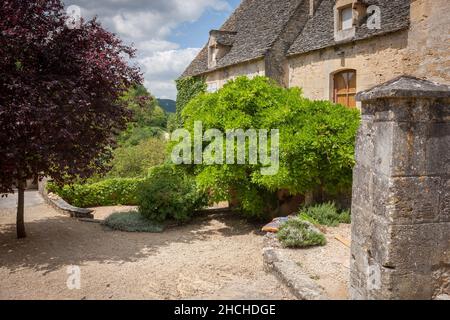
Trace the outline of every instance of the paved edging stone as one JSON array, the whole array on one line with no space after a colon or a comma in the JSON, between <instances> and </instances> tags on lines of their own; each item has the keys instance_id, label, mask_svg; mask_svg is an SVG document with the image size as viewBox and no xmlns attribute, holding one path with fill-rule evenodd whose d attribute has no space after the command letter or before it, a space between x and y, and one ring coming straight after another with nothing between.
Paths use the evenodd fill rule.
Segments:
<instances>
[{"instance_id":1,"label":"paved edging stone","mask_svg":"<svg viewBox=\"0 0 450 320\"><path fill-rule=\"evenodd\" d=\"M94 219L94 215L91 213L95 210L80 208L76 207L69 204L57 195L52 193L48 193L46 187L47 183L47 179L43 178L39 183L39 192L47 204L51 206L56 210L64 214L66 214L73 218L79 218Z\"/></svg>"},{"instance_id":2,"label":"paved edging stone","mask_svg":"<svg viewBox=\"0 0 450 320\"><path fill-rule=\"evenodd\" d=\"M275 234L268 233L264 237L264 246L262 251L264 267L266 271L273 273L281 282L285 284L298 299L303 300L324 300L328 299L325 294L324 289L316 283L305 273L301 269L295 262L288 258L281 252L279 243Z\"/></svg>"}]
</instances>

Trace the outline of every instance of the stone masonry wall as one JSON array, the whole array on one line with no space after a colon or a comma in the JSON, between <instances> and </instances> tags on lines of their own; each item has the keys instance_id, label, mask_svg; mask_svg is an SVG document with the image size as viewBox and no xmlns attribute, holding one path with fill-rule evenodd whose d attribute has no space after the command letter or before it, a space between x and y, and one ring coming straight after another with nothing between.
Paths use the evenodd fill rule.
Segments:
<instances>
[{"instance_id":1,"label":"stone masonry wall","mask_svg":"<svg viewBox=\"0 0 450 320\"><path fill-rule=\"evenodd\" d=\"M267 76L273 79L282 86L288 87L289 83L288 76L288 65L287 52L306 24L310 16L311 6L317 6L322 0L303 0L299 5L292 16L284 27L284 30L271 47L266 54L265 60L266 64L265 63L266 76Z\"/></svg>"},{"instance_id":2,"label":"stone masonry wall","mask_svg":"<svg viewBox=\"0 0 450 320\"><path fill-rule=\"evenodd\" d=\"M347 69L353 69L357 70L357 90L362 91L387 81L395 77L405 74L405 60L404 51L408 44L408 35L407 31L395 33L382 37L359 41L358 42L325 49L290 58L289 75L289 87L302 87L305 97L316 100L332 100L332 78L334 73Z\"/></svg>"},{"instance_id":3,"label":"stone masonry wall","mask_svg":"<svg viewBox=\"0 0 450 320\"><path fill-rule=\"evenodd\" d=\"M363 91L402 74L406 74L450 85L450 20L448 14L450 10L450 0L412 0L411 5L411 24L410 29L324 49L289 57L289 87L295 86L303 88L305 96L312 99L327 100L332 99L332 79L333 73L346 69L355 69L357 73L357 91Z\"/></svg>"},{"instance_id":4,"label":"stone masonry wall","mask_svg":"<svg viewBox=\"0 0 450 320\"><path fill-rule=\"evenodd\" d=\"M450 84L450 1L446 0L413 0L411 4L411 26L408 39L408 50L407 57L408 61L406 73L422 78L440 83Z\"/></svg>"},{"instance_id":5,"label":"stone masonry wall","mask_svg":"<svg viewBox=\"0 0 450 320\"><path fill-rule=\"evenodd\" d=\"M450 295L450 87L408 77L403 77L359 95L362 102L362 122L357 141L352 204L351 295L352 299L432 299L442 295Z\"/></svg>"},{"instance_id":6,"label":"stone masonry wall","mask_svg":"<svg viewBox=\"0 0 450 320\"><path fill-rule=\"evenodd\" d=\"M219 89L230 80L242 75L245 75L251 78L259 75L264 77L265 73L265 63L263 58L259 60L254 60L249 62L236 65L222 69L214 71L210 73L206 74L206 81L207 85L216 84L218 90Z\"/></svg>"}]
</instances>

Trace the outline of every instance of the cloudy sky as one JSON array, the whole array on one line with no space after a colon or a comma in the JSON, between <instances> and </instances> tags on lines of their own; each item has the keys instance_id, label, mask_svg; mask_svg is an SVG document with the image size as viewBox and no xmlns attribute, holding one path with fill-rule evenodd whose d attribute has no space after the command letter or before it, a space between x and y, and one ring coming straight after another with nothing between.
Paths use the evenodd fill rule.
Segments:
<instances>
[{"instance_id":1,"label":"cloudy sky","mask_svg":"<svg viewBox=\"0 0 450 320\"><path fill-rule=\"evenodd\" d=\"M146 86L156 97L175 99L176 93L174 81L185 69L208 39L209 30L218 28L238 5L241 0L65 0L66 6L77 5L81 8L82 16L86 19L97 15L105 28L116 33L128 44L133 43L138 50L137 61L144 73Z\"/></svg>"}]
</instances>

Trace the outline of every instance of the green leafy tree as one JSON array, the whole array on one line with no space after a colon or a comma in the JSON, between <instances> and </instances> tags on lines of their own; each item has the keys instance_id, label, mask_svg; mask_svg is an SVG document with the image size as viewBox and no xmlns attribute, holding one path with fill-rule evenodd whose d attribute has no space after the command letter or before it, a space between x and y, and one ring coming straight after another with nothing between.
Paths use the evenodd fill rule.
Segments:
<instances>
[{"instance_id":1,"label":"green leafy tree","mask_svg":"<svg viewBox=\"0 0 450 320\"><path fill-rule=\"evenodd\" d=\"M302 97L300 88L284 89L265 77L257 77L251 80L245 77L241 77L229 82L217 92L200 94L187 104L182 113L185 128L193 134L194 122L201 121L204 130L218 129L224 132L228 129L280 129L280 167L278 173L272 176L260 174L261 165L205 165L189 166L185 168L196 174L199 185L210 192L214 200L231 200L232 195L236 196L242 211L250 217L261 217L277 209L277 199L274 192L284 188L292 194L302 194L319 188L331 192L350 187L352 179L352 168L354 164L354 144L359 121L359 112L327 101L312 101Z\"/></svg>"},{"instance_id":2,"label":"green leafy tree","mask_svg":"<svg viewBox=\"0 0 450 320\"><path fill-rule=\"evenodd\" d=\"M121 101L126 104L133 114L132 120L128 125L127 129L123 132L120 138L120 146L136 146L142 141L150 138L160 136L165 130L167 122L167 116L164 110L159 106L157 101L147 90L144 86L140 85L131 88L121 97Z\"/></svg>"},{"instance_id":3,"label":"green leafy tree","mask_svg":"<svg viewBox=\"0 0 450 320\"><path fill-rule=\"evenodd\" d=\"M107 178L120 178L145 177L148 173L148 171L151 167L163 164L166 157L166 143L163 139L153 138L143 140L135 146L120 147L114 151L114 158L111 163L112 169L107 175Z\"/></svg>"},{"instance_id":4,"label":"green leafy tree","mask_svg":"<svg viewBox=\"0 0 450 320\"><path fill-rule=\"evenodd\" d=\"M60 184L91 176L95 173L106 171L107 160L111 155L110 146L115 144L117 133L124 129L129 117L129 112L119 99L128 87L143 82L139 70L129 65L129 59L134 56L135 50L125 45L117 36L103 28L96 19L79 21L77 28L69 28L63 2L59 0L9 0L0 2L0 189L0 193L8 193L18 188L17 229L18 238L26 237L24 218L24 195L25 181L32 178L48 176Z\"/></svg>"}]
</instances>

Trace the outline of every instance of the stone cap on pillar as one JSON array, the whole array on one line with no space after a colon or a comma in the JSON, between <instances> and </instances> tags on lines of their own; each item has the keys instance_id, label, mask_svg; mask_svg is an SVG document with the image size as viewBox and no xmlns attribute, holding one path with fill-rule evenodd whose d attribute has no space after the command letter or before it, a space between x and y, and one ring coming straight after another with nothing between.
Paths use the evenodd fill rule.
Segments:
<instances>
[{"instance_id":1,"label":"stone cap on pillar","mask_svg":"<svg viewBox=\"0 0 450 320\"><path fill-rule=\"evenodd\" d=\"M377 86L376 86L369 90L358 93L356 97L357 100L362 102L376 99L389 98L450 98L450 86L439 84L431 81L420 79L412 76L404 75Z\"/></svg>"}]
</instances>

